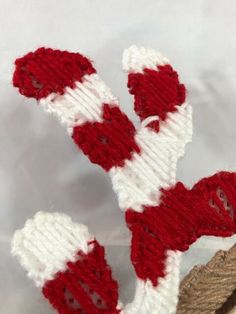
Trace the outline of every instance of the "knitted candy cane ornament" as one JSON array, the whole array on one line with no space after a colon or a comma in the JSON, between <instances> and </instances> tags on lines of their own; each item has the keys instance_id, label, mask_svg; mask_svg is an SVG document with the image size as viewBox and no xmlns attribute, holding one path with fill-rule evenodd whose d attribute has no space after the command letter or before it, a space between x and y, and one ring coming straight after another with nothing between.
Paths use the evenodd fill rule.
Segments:
<instances>
[{"instance_id":1,"label":"knitted candy cane ornament","mask_svg":"<svg viewBox=\"0 0 236 314\"><path fill-rule=\"evenodd\" d=\"M118 101L97 74L89 59L77 53L41 48L36 51L16 60L16 69L14 74L13 83L24 96L36 98L41 106L58 117L80 149L87 155L92 162L98 164L110 174L114 189L118 196L120 206L125 210L127 224L132 233L131 259L137 275L137 285L134 300L123 309L123 313L135 313L148 314L152 313L165 314L175 313L178 297L179 275L179 267L181 252L186 251L193 242L203 235L230 236L236 232L235 218L236 198L236 174L225 172L218 173L211 177L203 179L191 189L186 188L182 182L176 182L176 173L177 161L184 153L184 146L191 140L192 134L191 106L185 102L185 86L179 83L178 75L170 65L168 60L153 50L133 46L124 52L123 67L128 74L128 87L135 100L135 110L141 120L141 126L137 131L133 124L119 108Z\"/></svg>"}]
</instances>

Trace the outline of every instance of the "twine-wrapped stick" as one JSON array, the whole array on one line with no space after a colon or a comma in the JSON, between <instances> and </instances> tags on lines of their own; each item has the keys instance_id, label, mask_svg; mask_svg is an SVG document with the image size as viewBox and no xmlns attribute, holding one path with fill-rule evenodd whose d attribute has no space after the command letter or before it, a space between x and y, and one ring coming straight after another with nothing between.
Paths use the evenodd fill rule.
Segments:
<instances>
[{"instance_id":1,"label":"twine-wrapped stick","mask_svg":"<svg viewBox=\"0 0 236 314\"><path fill-rule=\"evenodd\" d=\"M183 280L180 287L179 304L178 302L177 314L236 314L236 244L229 251L218 251L214 257L204 266L195 266Z\"/></svg>"}]
</instances>

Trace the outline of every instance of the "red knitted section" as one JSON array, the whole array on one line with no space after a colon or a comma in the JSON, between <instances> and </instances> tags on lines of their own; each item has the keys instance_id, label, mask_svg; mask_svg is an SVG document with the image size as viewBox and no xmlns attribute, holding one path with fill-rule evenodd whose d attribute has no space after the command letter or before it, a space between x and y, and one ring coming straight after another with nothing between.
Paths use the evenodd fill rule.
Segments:
<instances>
[{"instance_id":1,"label":"red knitted section","mask_svg":"<svg viewBox=\"0 0 236 314\"><path fill-rule=\"evenodd\" d=\"M87 122L74 128L72 136L75 142L89 158L91 162L99 165L107 171L114 166L123 166L126 159L131 159L133 152L139 152L140 150L135 141L135 128L132 123L128 118L117 106L112 106L104 103L103 110L103 122Z\"/></svg>"},{"instance_id":2,"label":"red knitted section","mask_svg":"<svg viewBox=\"0 0 236 314\"><path fill-rule=\"evenodd\" d=\"M139 213L132 210L126 211L126 221L132 233L132 238L131 259L136 271L138 277L144 280L150 279L154 285L158 285L158 278L164 276L166 255L167 250L173 250L186 251L193 242L203 235L207 235L225 237L233 235L236 231L236 173L220 172L211 177L203 179L190 190L187 190L185 186L179 182L174 187L169 190L163 190L160 206L145 207L143 212Z\"/></svg>"},{"instance_id":3,"label":"red knitted section","mask_svg":"<svg viewBox=\"0 0 236 314\"><path fill-rule=\"evenodd\" d=\"M235 173L226 172L222 172L215 175L212 180L207 179L209 178L204 178L195 185L192 190L194 194L201 195L209 202L211 206L215 208L217 212L224 216L228 217L228 213L232 219L236 222L236 175ZM224 210L227 209L227 211Z\"/></svg>"},{"instance_id":4,"label":"red knitted section","mask_svg":"<svg viewBox=\"0 0 236 314\"><path fill-rule=\"evenodd\" d=\"M170 65L165 65L163 66L157 66L158 70L149 69L147 68L143 70L143 73L130 73L128 76L128 86L130 94L134 95L134 99L135 111L139 116L142 120L146 118L154 115L158 115L161 120L165 120L168 112L173 112L176 110L176 106L181 105L185 100L185 86L179 83L178 75L176 71L174 71ZM158 131L157 123L155 123L154 129ZM148 126L153 128L153 125Z\"/></svg>"},{"instance_id":5,"label":"red knitted section","mask_svg":"<svg viewBox=\"0 0 236 314\"><path fill-rule=\"evenodd\" d=\"M91 63L87 58L78 53L73 53L65 51L55 50L48 48L40 48L34 52L31 52L15 61L15 71L13 77L13 85L19 88L20 93L28 97L32 97L39 99L47 96L51 93L56 93L63 94L65 87L74 87L75 81L81 81L83 76L86 74L91 74L96 72Z\"/></svg>"},{"instance_id":6,"label":"red knitted section","mask_svg":"<svg viewBox=\"0 0 236 314\"><path fill-rule=\"evenodd\" d=\"M61 314L115 314L120 312L116 309L118 301L118 284L112 277L111 270L104 257L104 248L99 245L97 241L93 241L94 249L87 255L81 252L78 252L78 259L76 263L68 262L66 271L57 273L55 279L48 281L43 288L43 293L49 300L53 307Z\"/></svg>"}]
</instances>

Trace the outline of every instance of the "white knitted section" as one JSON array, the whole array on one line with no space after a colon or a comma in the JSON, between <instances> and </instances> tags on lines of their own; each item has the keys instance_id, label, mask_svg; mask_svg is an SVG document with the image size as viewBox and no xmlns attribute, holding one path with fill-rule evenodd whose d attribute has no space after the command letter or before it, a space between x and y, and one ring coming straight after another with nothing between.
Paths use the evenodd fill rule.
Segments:
<instances>
[{"instance_id":1,"label":"white knitted section","mask_svg":"<svg viewBox=\"0 0 236 314\"><path fill-rule=\"evenodd\" d=\"M166 274L167 274L164 278L160 278L158 286L155 288L149 280L145 281L138 279L137 284L134 300L123 309L122 314L172 314L176 313L176 308L178 300L179 278L179 272L182 253L178 251L167 251L166 268Z\"/></svg>"},{"instance_id":2,"label":"white knitted section","mask_svg":"<svg viewBox=\"0 0 236 314\"><path fill-rule=\"evenodd\" d=\"M158 133L153 130L146 127L141 127L136 136L136 140L141 150L141 154L136 153L132 156L132 160L126 160L124 167L113 167L109 172L111 177L114 189L117 193L120 207L123 209L131 208L137 211L142 211L142 205L157 205L158 203L161 188L167 188L176 183L176 175L177 161L184 153L184 147L192 138L192 108L186 103L181 106L176 107L178 111L169 113L166 120L160 122L160 130Z\"/></svg>"},{"instance_id":3,"label":"white knitted section","mask_svg":"<svg viewBox=\"0 0 236 314\"><path fill-rule=\"evenodd\" d=\"M170 64L169 60L160 53L153 49L142 47L138 47L134 45L129 48L123 51L122 66L124 71L134 73L138 72L142 72L145 68L153 69L157 70L157 65L161 65Z\"/></svg>"},{"instance_id":4,"label":"white knitted section","mask_svg":"<svg viewBox=\"0 0 236 314\"><path fill-rule=\"evenodd\" d=\"M118 104L117 98L112 94L110 88L107 87L105 83L101 80L97 74L93 74L91 75L85 75L82 82L76 82L76 87L72 89L67 86L66 91L63 95L60 95L53 93L46 97L41 99L39 103L44 109L47 113L53 113L59 120L62 124L66 126L69 134L71 134L74 126L82 124L86 122L95 122L93 121L102 122L102 114L103 112L102 107L104 103L113 104Z\"/></svg>"},{"instance_id":5,"label":"white knitted section","mask_svg":"<svg viewBox=\"0 0 236 314\"><path fill-rule=\"evenodd\" d=\"M25 270L28 272L28 276L33 279L37 287L42 287L47 280L51 280L58 271L62 271L66 269L66 264L68 261L75 262L78 258L77 253L80 250L87 254L93 249L93 245L87 243L94 239L89 233L86 226L78 224L72 222L70 217L64 214L56 213L48 213L38 212L33 219L29 219L21 230L17 230L14 235L12 242L12 254L16 256Z\"/></svg>"}]
</instances>

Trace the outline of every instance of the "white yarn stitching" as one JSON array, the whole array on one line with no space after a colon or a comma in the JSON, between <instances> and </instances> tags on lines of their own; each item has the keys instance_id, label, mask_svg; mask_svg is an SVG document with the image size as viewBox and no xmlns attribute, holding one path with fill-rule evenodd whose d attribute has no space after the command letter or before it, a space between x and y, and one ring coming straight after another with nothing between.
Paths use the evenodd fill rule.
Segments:
<instances>
[{"instance_id":1,"label":"white yarn stitching","mask_svg":"<svg viewBox=\"0 0 236 314\"><path fill-rule=\"evenodd\" d=\"M184 153L185 144L191 141L192 133L191 107L185 103L177 108L177 111L173 113L168 113L168 118L164 121L160 122L160 130L158 133L146 127L141 127L136 136L136 141L141 149L141 154L134 153L132 160L126 160L124 167L113 167L109 172L111 177L114 189L117 193L120 207L123 209L131 208L139 212L143 210L142 205L155 205L159 204L160 188L167 188L176 183L176 175L177 161Z\"/></svg>"},{"instance_id":2,"label":"white yarn stitching","mask_svg":"<svg viewBox=\"0 0 236 314\"><path fill-rule=\"evenodd\" d=\"M129 304L127 304L121 314L173 314L176 312L176 308L178 300L179 278L179 272L182 253L178 251L175 252L170 250L167 251L166 270L166 274L165 278L160 278L158 286L155 288L150 280L142 281L144 280L137 279L136 289L135 294L133 301Z\"/></svg>"},{"instance_id":3,"label":"white yarn stitching","mask_svg":"<svg viewBox=\"0 0 236 314\"><path fill-rule=\"evenodd\" d=\"M160 53L153 49L142 47L138 47L134 45L129 48L125 50L124 50L123 54L122 63L123 70L130 73L135 73L139 72L142 73L143 69L147 68L157 70L157 65L161 65L170 64L169 60Z\"/></svg>"},{"instance_id":4,"label":"white yarn stitching","mask_svg":"<svg viewBox=\"0 0 236 314\"><path fill-rule=\"evenodd\" d=\"M70 217L64 214L54 213L48 213L38 212L33 219L29 219L25 224L24 228L15 232L12 242L12 254L18 258L22 266L28 272L28 276L34 280L36 286L42 287L47 280L51 280L58 271L62 271L66 269L68 261L74 262L78 258L77 254L79 250L83 251L86 254L90 252L93 247L87 243L95 239L89 233L87 227L84 225L73 223Z\"/></svg>"},{"instance_id":5,"label":"white yarn stitching","mask_svg":"<svg viewBox=\"0 0 236 314\"><path fill-rule=\"evenodd\" d=\"M61 123L61 124L66 126L68 132L70 136L73 129L76 125L80 125L86 122L102 122L102 114L103 112L102 107L104 103L114 104L118 105L118 101L116 97L112 95L110 88L107 87L105 83L101 80L97 74L92 74L90 75L85 75L82 82L76 82L76 88L73 89L68 87L67 86L66 91L63 95L51 94L45 98L42 98L39 103L43 108L46 112L51 113L57 117Z\"/></svg>"}]
</instances>

